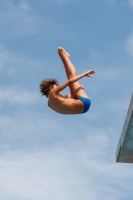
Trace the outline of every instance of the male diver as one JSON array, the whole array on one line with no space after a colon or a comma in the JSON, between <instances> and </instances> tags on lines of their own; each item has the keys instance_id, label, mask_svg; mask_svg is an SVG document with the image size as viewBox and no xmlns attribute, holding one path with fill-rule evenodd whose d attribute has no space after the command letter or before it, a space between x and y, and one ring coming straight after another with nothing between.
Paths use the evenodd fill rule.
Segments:
<instances>
[{"instance_id":1,"label":"male diver","mask_svg":"<svg viewBox=\"0 0 133 200\"><path fill-rule=\"evenodd\" d=\"M90 76L96 72L94 70L90 70L79 75L76 75L76 70L71 61L70 60L70 55L61 47L58 48L58 53L64 65L64 66L68 80L64 83L60 85L58 85L58 83L57 79L51 79L53 78L48 79L44 79L40 84L40 90L41 94L46 96L48 99L48 105L50 108L58 113L63 114L77 114L86 113L89 109L91 102L89 97L84 90L84 87L77 81L80 79L84 77L92 77L94 76ZM67 87L68 85L70 89L70 94L69 94L65 96L60 93L63 90Z\"/></svg>"}]
</instances>

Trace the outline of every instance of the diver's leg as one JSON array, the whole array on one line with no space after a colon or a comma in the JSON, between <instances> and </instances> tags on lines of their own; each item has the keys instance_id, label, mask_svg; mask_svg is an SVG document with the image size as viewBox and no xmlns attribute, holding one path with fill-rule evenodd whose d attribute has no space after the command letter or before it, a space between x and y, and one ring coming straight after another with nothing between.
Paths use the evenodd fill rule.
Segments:
<instances>
[{"instance_id":1,"label":"diver's leg","mask_svg":"<svg viewBox=\"0 0 133 200\"><path fill-rule=\"evenodd\" d=\"M66 62L67 59L70 59L70 54L69 54L61 47L59 47L58 50L59 55L62 61L63 62L67 77L68 77L68 79L74 76L76 76L76 71L75 67L71 64L72 65L67 65Z\"/></svg>"},{"instance_id":2,"label":"diver's leg","mask_svg":"<svg viewBox=\"0 0 133 200\"><path fill-rule=\"evenodd\" d=\"M70 58L70 54L69 54L61 47L58 48L58 53L64 65L65 71L68 79L72 78L72 77L76 76L76 71L74 67L75 66L72 66L70 67L65 64L66 62L64 58L65 57L67 57L69 59ZM72 86L69 86L71 95L72 98L76 98L76 97L73 91Z\"/></svg>"},{"instance_id":3,"label":"diver's leg","mask_svg":"<svg viewBox=\"0 0 133 200\"><path fill-rule=\"evenodd\" d=\"M58 50L59 55L62 60L62 61L64 65L65 69L68 79L69 79L76 76L76 70L74 66L70 60L70 55L61 47L59 47ZM84 90L83 86L77 81L73 83L72 83L70 87L70 91L73 93L71 95L75 96L72 98L77 98L75 97L82 96L88 98L88 96Z\"/></svg>"}]
</instances>

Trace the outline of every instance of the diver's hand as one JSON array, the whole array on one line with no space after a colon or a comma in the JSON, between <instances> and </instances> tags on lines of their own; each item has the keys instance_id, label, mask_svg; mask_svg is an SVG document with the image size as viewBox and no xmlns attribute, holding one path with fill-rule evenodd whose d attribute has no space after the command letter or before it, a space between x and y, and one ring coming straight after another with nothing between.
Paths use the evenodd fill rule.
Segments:
<instances>
[{"instance_id":1,"label":"diver's hand","mask_svg":"<svg viewBox=\"0 0 133 200\"><path fill-rule=\"evenodd\" d=\"M85 71L85 76L87 76L92 78L94 77L90 74L94 74L96 72L94 70L90 70L86 72Z\"/></svg>"}]
</instances>

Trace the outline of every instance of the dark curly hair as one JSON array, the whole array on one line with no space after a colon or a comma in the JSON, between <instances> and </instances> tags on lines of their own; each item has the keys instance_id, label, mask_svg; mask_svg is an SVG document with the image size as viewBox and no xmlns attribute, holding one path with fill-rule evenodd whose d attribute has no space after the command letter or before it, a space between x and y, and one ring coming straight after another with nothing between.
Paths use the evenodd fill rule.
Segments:
<instances>
[{"instance_id":1,"label":"dark curly hair","mask_svg":"<svg viewBox=\"0 0 133 200\"><path fill-rule=\"evenodd\" d=\"M40 91L42 95L46 95L46 97L48 97L49 91L52 86L53 89L54 84L58 86L58 81L59 80L55 79L49 78L51 79L44 79L40 84Z\"/></svg>"}]
</instances>

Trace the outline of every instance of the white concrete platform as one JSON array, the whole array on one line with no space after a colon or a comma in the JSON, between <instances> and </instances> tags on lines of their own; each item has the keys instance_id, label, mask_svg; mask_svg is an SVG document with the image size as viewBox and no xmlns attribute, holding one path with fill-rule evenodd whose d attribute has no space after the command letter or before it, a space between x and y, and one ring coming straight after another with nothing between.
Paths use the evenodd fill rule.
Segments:
<instances>
[{"instance_id":1,"label":"white concrete platform","mask_svg":"<svg viewBox=\"0 0 133 200\"><path fill-rule=\"evenodd\" d=\"M133 93L131 99L127 114L123 128L118 144L116 152L116 162L127 163L133 163Z\"/></svg>"}]
</instances>

